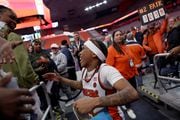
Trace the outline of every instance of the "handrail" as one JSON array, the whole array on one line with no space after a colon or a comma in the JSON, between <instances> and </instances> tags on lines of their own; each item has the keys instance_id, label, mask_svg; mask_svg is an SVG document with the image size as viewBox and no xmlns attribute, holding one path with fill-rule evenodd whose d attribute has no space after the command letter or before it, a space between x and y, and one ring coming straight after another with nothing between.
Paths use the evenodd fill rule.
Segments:
<instances>
[{"instance_id":1,"label":"handrail","mask_svg":"<svg viewBox=\"0 0 180 120\"><path fill-rule=\"evenodd\" d=\"M180 79L178 78L174 78L163 76L162 77L159 73L159 68L157 66L157 59L160 57L165 57L169 55L169 53L159 53L161 54L157 54L155 55L153 60L154 62L155 71L157 75L157 79L158 78L166 80L170 80L176 82L180 82Z\"/></svg>"},{"instance_id":2,"label":"handrail","mask_svg":"<svg viewBox=\"0 0 180 120\"><path fill-rule=\"evenodd\" d=\"M36 85L29 89L30 92L32 93L36 91L40 86L42 86L46 99L48 106L43 115L41 119L41 120L45 120L48 115L49 112L50 114L51 120L54 120L54 116L52 111L52 107L50 101L47 91L46 87L44 82L40 82L40 84L38 85Z\"/></svg>"}]
</instances>

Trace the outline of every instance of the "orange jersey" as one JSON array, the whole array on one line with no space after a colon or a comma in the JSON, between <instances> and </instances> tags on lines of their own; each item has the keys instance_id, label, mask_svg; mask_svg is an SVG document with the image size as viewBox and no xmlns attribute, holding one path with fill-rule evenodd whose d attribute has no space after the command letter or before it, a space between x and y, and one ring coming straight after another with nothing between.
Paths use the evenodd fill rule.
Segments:
<instances>
[{"instance_id":1,"label":"orange jersey","mask_svg":"<svg viewBox=\"0 0 180 120\"><path fill-rule=\"evenodd\" d=\"M137 70L135 66L133 67L130 66L130 59L133 59L132 54L125 45L121 46L122 51L123 49L124 54L121 54L117 52L115 48L111 45L108 49L108 57L107 55L106 63L114 67L128 80L135 76L137 74Z\"/></svg>"},{"instance_id":2,"label":"orange jersey","mask_svg":"<svg viewBox=\"0 0 180 120\"><path fill-rule=\"evenodd\" d=\"M132 53L133 54L135 66L138 68L142 66L142 62L144 62L141 60L146 58L146 55L144 49L141 45L136 42L130 42L132 43L128 43L127 46Z\"/></svg>"}]
</instances>

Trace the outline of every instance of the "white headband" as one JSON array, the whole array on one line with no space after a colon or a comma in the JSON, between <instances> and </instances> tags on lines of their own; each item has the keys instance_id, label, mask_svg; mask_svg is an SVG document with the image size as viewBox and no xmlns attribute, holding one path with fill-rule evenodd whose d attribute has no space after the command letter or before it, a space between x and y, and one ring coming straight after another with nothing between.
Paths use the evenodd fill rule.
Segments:
<instances>
[{"instance_id":1,"label":"white headband","mask_svg":"<svg viewBox=\"0 0 180 120\"><path fill-rule=\"evenodd\" d=\"M106 57L105 56L99 48L97 47L96 46L92 41L89 40L84 43L84 45L90 49L93 53L97 55L97 56L102 62L105 61Z\"/></svg>"}]
</instances>

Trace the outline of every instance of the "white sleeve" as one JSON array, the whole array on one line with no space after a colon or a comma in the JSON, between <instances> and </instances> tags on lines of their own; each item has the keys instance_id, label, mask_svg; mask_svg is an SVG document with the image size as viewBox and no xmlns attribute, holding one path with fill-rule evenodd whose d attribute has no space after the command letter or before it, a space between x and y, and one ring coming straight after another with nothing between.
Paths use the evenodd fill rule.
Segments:
<instances>
[{"instance_id":1,"label":"white sleeve","mask_svg":"<svg viewBox=\"0 0 180 120\"><path fill-rule=\"evenodd\" d=\"M123 78L124 78L119 71L115 68L111 66L107 65L101 67L103 68L100 70L100 77L101 83L102 81L104 85L108 87L108 88L113 86L117 81Z\"/></svg>"}]
</instances>

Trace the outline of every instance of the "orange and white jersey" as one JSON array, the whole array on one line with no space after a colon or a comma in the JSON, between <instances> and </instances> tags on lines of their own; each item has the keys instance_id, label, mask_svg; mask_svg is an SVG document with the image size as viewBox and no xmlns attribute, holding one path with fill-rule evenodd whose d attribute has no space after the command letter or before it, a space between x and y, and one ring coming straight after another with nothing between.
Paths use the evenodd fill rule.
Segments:
<instances>
[{"instance_id":1,"label":"orange and white jersey","mask_svg":"<svg viewBox=\"0 0 180 120\"><path fill-rule=\"evenodd\" d=\"M121 74L120 74L118 70L117 70L111 66L104 64L101 65L101 66L89 72L85 69L83 67L82 73L82 77L83 91L83 95L87 97L99 97L106 96L112 94L116 92L116 90L112 87L114 83L115 83L119 80L123 78ZM113 107L106 107L108 111L108 112L113 119L114 120L122 120L124 119L124 115L122 111L119 106L115 106ZM92 113L95 114L96 114L101 111L101 110L105 108L103 107L99 108L95 108Z\"/></svg>"}]
</instances>

